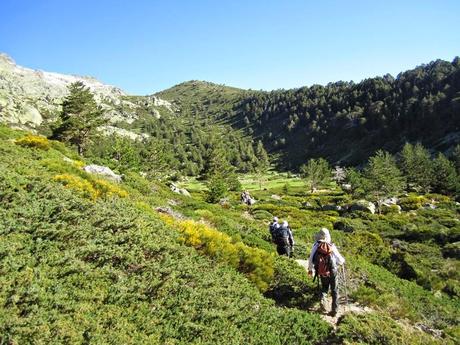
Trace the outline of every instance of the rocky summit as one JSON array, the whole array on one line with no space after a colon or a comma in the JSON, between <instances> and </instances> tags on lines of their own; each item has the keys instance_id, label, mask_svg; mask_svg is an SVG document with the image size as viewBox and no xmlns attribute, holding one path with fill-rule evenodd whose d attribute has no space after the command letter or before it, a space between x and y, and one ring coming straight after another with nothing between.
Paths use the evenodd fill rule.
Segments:
<instances>
[{"instance_id":1,"label":"rocky summit","mask_svg":"<svg viewBox=\"0 0 460 345\"><path fill-rule=\"evenodd\" d=\"M62 100L68 93L68 85L74 82L81 81L90 89L99 105L105 110L105 115L111 124L122 122L132 123L137 117L137 109L142 106L150 106L153 117L160 117L159 107L173 113L174 109L171 103L156 96L132 97L118 87L105 84L92 77L62 74L35 70L17 65L13 59L4 53L0 53L0 121L25 128L35 128L45 123L54 121L61 108ZM135 137L135 135L112 126L108 126L104 129L111 134L115 131L120 135Z\"/></svg>"}]
</instances>

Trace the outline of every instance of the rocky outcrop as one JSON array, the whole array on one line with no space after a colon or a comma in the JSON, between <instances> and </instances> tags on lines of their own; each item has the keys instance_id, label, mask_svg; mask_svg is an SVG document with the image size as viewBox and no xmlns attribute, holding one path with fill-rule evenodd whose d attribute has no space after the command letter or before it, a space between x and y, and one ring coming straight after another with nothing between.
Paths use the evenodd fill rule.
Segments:
<instances>
[{"instance_id":1,"label":"rocky outcrop","mask_svg":"<svg viewBox=\"0 0 460 345\"><path fill-rule=\"evenodd\" d=\"M103 176L116 182L119 183L122 181L122 176L120 175L115 174L110 168L104 166L94 165L88 165L83 167L83 170L91 174L95 174Z\"/></svg>"},{"instance_id":2,"label":"rocky outcrop","mask_svg":"<svg viewBox=\"0 0 460 345\"><path fill-rule=\"evenodd\" d=\"M176 112L171 103L156 96L130 97L121 89L101 82L92 77L61 74L30 69L17 65L14 60L5 54L0 53L0 122L32 128L39 126L44 122L52 123L60 111L63 98L69 93L67 88L72 82L82 81L93 93L96 101L103 109L107 120L112 124L123 122L131 123L138 118L137 112L139 108L144 108L146 102L153 117L160 118L160 112L155 108L164 109L171 112Z\"/></svg>"}]
</instances>

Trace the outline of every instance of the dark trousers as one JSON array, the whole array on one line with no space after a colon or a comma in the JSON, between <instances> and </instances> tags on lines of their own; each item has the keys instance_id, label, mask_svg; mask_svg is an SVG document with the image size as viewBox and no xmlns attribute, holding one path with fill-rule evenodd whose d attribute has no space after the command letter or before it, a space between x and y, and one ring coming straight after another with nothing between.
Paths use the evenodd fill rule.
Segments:
<instances>
[{"instance_id":1,"label":"dark trousers","mask_svg":"<svg viewBox=\"0 0 460 345\"><path fill-rule=\"evenodd\" d=\"M338 297L339 299L338 293L337 274L335 273L328 277L320 277L321 285L321 296L322 300L325 300L327 296L330 287L331 290L332 298L332 311L337 311L338 309Z\"/></svg>"},{"instance_id":2,"label":"dark trousers","mask_svg":"<svg viewBox=\"0 0 460 345\"><path fill-rule=\"evenodd\" d=\"M286 245L280 246L281 245L277 245L277 251L279 255L285 255L289 257L291 257L291 246Z\"/></svg>"}]
</instances>

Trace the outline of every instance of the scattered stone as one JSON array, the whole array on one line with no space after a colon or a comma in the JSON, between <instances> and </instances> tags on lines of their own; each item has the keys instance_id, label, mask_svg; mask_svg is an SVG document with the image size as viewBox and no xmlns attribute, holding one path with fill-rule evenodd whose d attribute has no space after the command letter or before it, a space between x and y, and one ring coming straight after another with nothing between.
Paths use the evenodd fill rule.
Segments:
<instances>
[{"instance_id":1,"label":"scattered stone","mask_svg":"<svg viewBox=\"0 0 460 345\"><path fill-rule=\"evenodd\" d=\"M415 327L424 332L430 334L435 337L437 338L441 338L444 336L444 332L441 330L431 328L421 323L417 323L415 326Z\"/></svg>"},{"instance_id":2,"label":"scattered stone","mask_svg":"<svg viewBox=\"0 0 460 345\"><path fill-rule=\"evenodd\" d=\"M185 217L180 213L176 211L169 207L159 207L155 208L155 212L156 210L157 212L167 214L177 219L185 219Z\"/></svg>"},{"instance_id":3,"label":"scattered stone","mask_svg":"<svg viewBox=\"0 0 460 345\"><path fill-rule=\"evenodd\" d=\"M350 211L362 211L367 212L373 214L375 214L376 208L374 203L368 201L363 199L364 200L359 200L354 203L350 205Z\"/></svg>"},{"instance_id":4,"label":"scattered stone","mask_svg":"<svg viewBox=\"0 0 460 345\"><path fill-rule=\"evenodd\" d=\"M352 185L350 184L342 184L341 187L344 191L350 192L352 189Z\"/></svg>"},{"instance_id":5,"label":"scattered stone","mask_svg":"<svg viewBox=\"0 0 460 345\"><path fill-rule=\"evenodd\" d=\"M401 248L401 242L399 240L395 239L393 239L391 243L391 245L393 249L397 249Z\"/></svg>"},{"instance_id":6,"label":"scattered stone","mask_svg":"<svg viewBox=\"0 0 460 345\"><path fill-rule=\"evenodd\" d=\"M282 199L281 196L274 194L270 196L272 197L271 198L275 200L281 200Z\"/></svg>"},{"instance_id":7,"label":"scattered stone","mask_svg":"<svg viewBox=\"0 0 460 345\"><path fill-rule=\"evenodd\" d=\"M437 207L437 206L431 203L425 203L423 206L424 209L436 209Z\"/></svg>"},{"instance_id":8,"label":"scattered stone","mask_svg":"<svg viewBox=\"0 0 460 345\"><path fill-rule=\"evenodd\" d=\"M387 205L385 206L395 205L399 204L399 199L395 197L391 197L386 199L380 200L381 205Z\"/></svg>"},{"instance_id":9,"label":"scattered stone","mask_svg":"<svg viewBox=\"0 0 460 345\"><path fill-rule=\"evenodd\" d=\"M170 186L171 191L175 193L183 195L189 197L191 196L189 192L185 189L184 188L180 188L176 185L173 183L171 183Z\"/></svg>"},{"instance_id":10,"label":"scattered stone","mask_svg":"<svg viewBox=\"0 0 460 345\"><path fill-rule=\"evenodd\" d=\"M122 181L122 176L114 173L110 168L103 166L96 165L92 164L93 165L88 165L84 167L83 166L83 170L91 174L95 174L103 176L116 182L119 183Z\"/></svg>"},{"instance_id":11,"label":"scattered stone","mask_svg":"<svg viewBox=\"0 0 460 345\"><path fill-rule=\"evenodd\" d=\"M172 199L168 200L168 204L171 206L176 206L180 204L181 203L177 200Z\"/></svg>"}]
</instances>

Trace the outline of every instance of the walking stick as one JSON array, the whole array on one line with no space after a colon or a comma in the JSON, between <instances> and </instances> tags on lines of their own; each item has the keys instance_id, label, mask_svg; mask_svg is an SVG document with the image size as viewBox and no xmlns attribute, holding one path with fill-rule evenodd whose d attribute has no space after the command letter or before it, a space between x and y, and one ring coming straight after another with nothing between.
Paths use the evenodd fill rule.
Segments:
<instances>
[{"instance_id":1,"label":"walking stick","mask_svg":"<svg viewBox=\"0 0 460 345\"><path fill-rule=\"evenodd\" d=\"M349 309L349 304L347 288L347 279L345 265L342 265L343 280L344 284L344 288L346 304L348 309Z\"/></svg>"}]
</instances>

